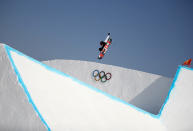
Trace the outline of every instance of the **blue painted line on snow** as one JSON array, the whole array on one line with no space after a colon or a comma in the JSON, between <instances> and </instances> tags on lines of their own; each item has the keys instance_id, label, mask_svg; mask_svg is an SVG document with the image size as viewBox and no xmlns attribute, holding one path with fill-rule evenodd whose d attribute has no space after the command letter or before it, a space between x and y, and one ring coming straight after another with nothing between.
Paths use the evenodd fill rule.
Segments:
<instances>
[{"instance_id":1,"label":"blue painted line on snow","mask_svg":"<svg viewBox=\"0 0 193 131\"><path fill-rule=\"evenodd\" d=\"M193 68L192 68L185 66L181 66L182 68L193 71Z\"/></svg>"},{"instance_id":2,"label":"blue painted line on snow","mask_svg":"<svg viewBox=\"0 0 193 131\"><path fill-rule=\"evenodd\" d=\"M158 116L160 117L162 113L165 106L169 100L171 93L175 87L175 84L179 76L181 70L184 69L190 70L193 71L193 69L185 66L179 66L173 81L170 89L167 96L165 101L161 108L159 113Z\"/></svg>"},{"instance_id":3,"label":"blue painted line on snow","mask_svg":"<svg viewBox=\"0 0 193 131\"><path fill-rule=\"evenodd\" d=\"M41 120L45 125L48 130L49 131L51 131L48 125L44 119L43 118L39 111L35 105L31 97L29 92L28 91L26 86L23 81L19 72L15 65L15 64L11 56L10 51L10 50L15 52L17 50L13 50L15 49L8 47L10 46L4 45L5 48L8 55L9 59L10 60L16 74L19 82L23 88L27 96L29 101L32 105L34 109L40 118Z\"/></svg>"},{"instance_id":4,"label":"blue painted line on snow","mask_svg":"<svg viewBox=\"0 0 193 131\"><path fill-rule=\"evenodd\" d=\"M172 90L175 88L175 84L179 75L182 68L180 65L177 70L176 74L173 81L169 91L165 101L160 110L158 114L159 118L160 117L162 113L165 106L169 100Z\"/></svg>"}]
</instances>

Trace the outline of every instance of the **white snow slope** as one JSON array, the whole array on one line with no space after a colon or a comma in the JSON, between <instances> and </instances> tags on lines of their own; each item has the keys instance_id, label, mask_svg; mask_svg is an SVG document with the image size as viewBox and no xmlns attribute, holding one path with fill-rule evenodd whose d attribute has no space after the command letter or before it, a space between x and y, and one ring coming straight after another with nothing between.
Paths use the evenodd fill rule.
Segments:
<instances>
[{"instance_id":1,"label":"white snow slope","mask_svg":"<svg viewBox=\"0 0 193 131\"><path fill-rule=\"evenodd\" d=\"M127 69L115 66L96 63L94 62L83 61L73 60L54 60L50 61L46 61L42 62L58 70L78 79L79 80L103 91L111 95L119 98L133 105L153 114L158 114L166 98L170 88L172 81L170 78L168 78L158 75L148 73L140 71L129 69ZM110 72L112 74L112 78L106 82L104 83L100 82L96 82L94 78L92 73L96 69L100 71Z\"/></svg>"},{"instance_id":2,"label":"white snow slope","mask_svg":"<svg viewBox=\"0 0 193 131\"><path fill-rule=\"evenodd\" d=\"M134 106L118 98L108 94L100 90L82 82L77 79L70 76L55 69L45 65L13 49L8 46L4 45L6 51L17 76L19 82L23 88L29 101L32 105L35 111L47 129L48 130L60 130L79 131L83 130L90 131L115 131L119 130L124 131L167 131L189 131L193 130L192 120L193 122L193 112L192 108L193 104L193 94L192 96L193 88L193 71L192 69L180 66L175 77L168 95L160 111L156 116L152 114Z\"/></svg>"}]
</instances>

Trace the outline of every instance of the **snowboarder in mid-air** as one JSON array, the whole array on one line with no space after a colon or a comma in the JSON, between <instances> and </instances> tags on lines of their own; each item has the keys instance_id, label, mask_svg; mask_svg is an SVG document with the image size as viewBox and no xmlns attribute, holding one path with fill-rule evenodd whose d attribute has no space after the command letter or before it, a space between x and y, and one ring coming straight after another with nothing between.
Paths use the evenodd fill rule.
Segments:
<instances>
[{"instance_id":1,"label":"snowboarder in mid-air","mask_svg":"<svg viewBox=\"0 0 193 131\"><path fill-rule=\"evenodd\" d=\"M103 58L105 54L108 49L109 45L112 43L112 39L110 37L110 33L108 33L107 38L106 37L105 41L101 41L100 43L101 47L99 48L100 54L99 53L98 59L102 59Z\"/></svg>"}]
</instances>

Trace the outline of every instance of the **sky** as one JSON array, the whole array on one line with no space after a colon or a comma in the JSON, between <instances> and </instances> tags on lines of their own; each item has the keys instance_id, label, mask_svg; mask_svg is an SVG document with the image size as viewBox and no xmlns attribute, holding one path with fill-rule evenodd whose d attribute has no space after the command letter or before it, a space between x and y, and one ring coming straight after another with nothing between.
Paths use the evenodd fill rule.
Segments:
<instances>
[{"instance_id":1,"label":"sky","mask_svg":"<svg viewBox=\"0 0 193 131\"><path fill-rule=\"evenodd\" d=\"M133 69L169 77L174 77L174 76L179 65L180 65L186 60L193 57L193 1L191 0L135 0L32 0L25 1L27 0L0 0L0 42L8 45L40 61L59 59L64 59L90 61ZM110 32L113 41L103 60L97 60L99 53L98 49L100 46L99 42L105 39L108 32Z\"/></svg>"}]
</instances>

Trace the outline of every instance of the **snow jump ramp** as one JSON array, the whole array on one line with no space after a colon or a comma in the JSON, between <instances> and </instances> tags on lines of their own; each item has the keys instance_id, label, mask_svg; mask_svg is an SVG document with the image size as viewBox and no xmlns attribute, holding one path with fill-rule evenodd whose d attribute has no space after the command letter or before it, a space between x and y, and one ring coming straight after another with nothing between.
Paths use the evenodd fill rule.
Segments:
<instances>
[{"instance_id":1,"label":"snow jump ramp","mask_svg":"<svg viewBox=\"0 0 193 131\"><path fill-rule=\"evenodd\" d=\"M111 82L105 84L105 88L112 87L108 89L103 89L101 84L88 80L92 78L85 78L83 73L76 76L67 72L60 70L60 71L35 60L8 46L1 44L0 47L0 99L0 130L63 130L78 131L82 130L95 131L156 131L189 131L193 130L193 112L192 108L193 104L193 70L185 67L179 66L175 77L170 88L161 89L162 86L166 86L171 80L160 76L133 70L128 72L135 75L127 78L129 82L130 78L133 82L127 84L130 86L120 85L125 83L118 83L119 78L116 79L118 72L127 69L116 68L112 66L110 71L112 72L113 76ZM152 111L139 102L148 94L147 92L153 90L153 93L158 93L153 88L157 86L163 92L161 98L158 94L158 98L165 99L160 101L156 98L149 105L157 111L153 111ZM99 64L96 68L103 69L110 69L109 66ZM135 79L144 81L140 84L133 83ZM153 103L156 102L160 103L155 108ZM121 78L128 77L123 75L128 71L124 71ZM163 96L166 91L168 91L167 95ZM51 62L43 62L51 65ZM87 62L88 66L93 64ZM117 84L120 84L117 89ZM149 78L144 78L148 76Z\"/></svg>"}]
</instances>

